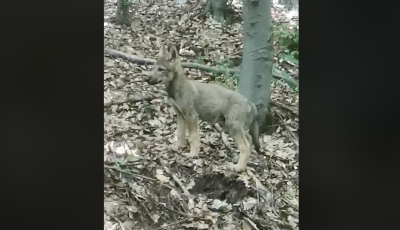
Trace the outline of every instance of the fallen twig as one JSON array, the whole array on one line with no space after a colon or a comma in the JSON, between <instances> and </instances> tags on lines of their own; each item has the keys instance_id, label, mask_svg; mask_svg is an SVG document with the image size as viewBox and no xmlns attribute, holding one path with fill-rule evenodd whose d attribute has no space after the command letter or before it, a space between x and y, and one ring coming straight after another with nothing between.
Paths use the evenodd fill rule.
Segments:
<instances>
[{"instance_id":1,"label":"fallen twig","mask_svg":"<svg viewBox=\"0 0 400 230\"><path fill-rule=\"evenodd\" d=\"M257 181L259 180L255 181L256 185L257 197L257 205L255 205L253 213L253 217L255 215L257 211L260 206L260 202L259 191L259 184L258 186L259 181Z\"/></svg>"},{"instance_id":2,"label":"fallen twig","mask_svg":"<svg viewBox=\"0 0 400 230\"><path fill-rule=\"evenodd\" d=\"M298 110L295 109L290 107L290 106L284 104L276 101L272 101L271 99L270 104L275 106L276 107L282 108L298 116L299 114L298 115Z\"/></svg>"},{"instance_id":3,"label":"fallen twig","mask_svg":"<svg viewBox=\"0 0 400 230\"><path fill-rule=\"evenodd\" d=\"M188 217L186 218L181 220L167 225L163 226L157 229L159 230L164 229L164 228L179 224L188 220L193 217Z\"/></svg>"},{"instance_id":4,"label":"fallen twig","mask_svg":"<svg viewBox=\"0 0 400 230\"><path fill-rule=\"evenodd\" d=\"M257 226L250 218L246 217L244 217L244 220L248 222L246 223L249 223L255 230L259 230Z\"/></svg>"},{"instance_id":5,"label":"fallen twig","mask_svg":"<svg viewBox=\"0 0 400 230\"><path fill-rule=\"evenodd\" d=\"M170 207L171 205L171 196L170 192L167 196L168 205L166 206L165 206L161 203L157 203L160 205L164 207ZM173 213L172 215L175 221L178 221L176 214L177 213Z\"/></svg>"},{"instance_id":6,"label":"fallen twig","mask_svg":"<svg viewBox=\"0 0 400 230\"><path fill-rule=\"evenodd\" d=\"M298 141L295 135L290 129L291 128L286 127L286 130L287 134L294 144L298 147L299 145Z\"/></svg>"},{"instance_id":7,"label":"fallen twig","mask_svg":"<svg viewBox=\"0 0 400 230\"><path fill-rule=\"evenodd\" d=\"M124 100L118 101L113 101L106 103L104 103L104 107L106 108L111 106L114 105L118 105L130 102L150 101L156 97L153 95L145 95L141 97L137 96L138 97L131 97Z\"/></svg>"},{"instance_id":8,"label":"fallen twig","mask_svg":"<svg viewBox=\"0 0 400 230\"><path fill-rule=\"evenodd\" d=\"M106 168L113 169L118 171L124 173L131 175L135 177L139 177L145 179L147 179L153 181L157 181L156 179L145 176L135 173L133 173L129 171L115 167L110 166L106 165L103 166Z\"/></svg>"},{"instance_id":9,"label":"fallen twig","mask_svg":"<svg viewBox=\"0 0 400 230\"><path fill-rule=\"evenodd\" d=\"M110 229L107 230L116 230L117 226L119 223L115 223ZM103 229L106 230L106 228Z\"/></svg>"},{"instance_id":10,"label":"fallen twig","mask_svg":"<svg viewBox=\"0 0 400 230\"><path fill-rule=\"evenodd\" d=\"M190 197L190 194L187 189L176 175L172 174L173 179L176 181L181 188L186 196Z\"/></svg>"},{"instance_id":11,"label":"fallen twig","mask_svg":"<svg viewBox=\"0 0 400 230\"><path fill-rule=\"evenodd\" d=\"M258 186L258 188L262 189L264 191L269 192L269 190L263 185L262 184L256 176L251 171L248 167L246 171L248 175L248 176L252 178L253 180L254 181L255 181Z\"/></svg>"},{"instance_id":12,"label":"fallen twig","mask_svg":"<svg viewBox=\"0 0 400 230\"><path fill-rule=\"evenodd\" d=\"M188 215L188 214L175 210L164 205L160 203L159 204L159 205L166 209L181 215L187 217Z\"/></svg>"},{"instance_id":13,"label":"fallen twig","mask_svg":"<svg viewBox=\"0 0 400 230\"><path fill-rule=\"evenodd\" d=\"M270 192L251 171L248 167L246 171L248 175L248 176L252 178L253 181L255 181L257 187L257 191L261 190L262 192L263 190L264 194L258 193L258 194L262 196L267 204L268 208L273 209L274 211L273 201L274 203L273 195L274 194Z\"/></svg>"},{"instance_id":14,"label":"fallen twig","mask_svg":"<svg viewBox=\"0 0 400 230\"><path fill-rule=\"evenodd\" d=\"M153 222L156 223L156 221L155 221L145 205L135 196L134 196L137 201L145 210L145 211Z\"/></svg>"},{"instance_id":15,"label":"fallen twig","mask_svg":"<svg viewBox=\"0 0 400 230\"><path fill-rule=\"evenodd\" d=\"M127 60L135 63L144 65L149 64L154 64L155 62L155 60L146 58L140 57L133 55L128 54L120 51L108 48L105 48L104 51L107 54L111 56L123 58Z\"/></svg>"},{"instance_id":16,"label":"fallen twig","mask_svg":"<svg viewBox=\"0 0 400 230\"><path fill-rule=\"evenodd\" d=\"M138 178L146 179L152 181L158 181L157 179L151 178L140 174L129 172L131 171L127 171L123 169L106 165L103 166L106 168L113 169L118 171L122 173L125 173L131 175L135 177L140 177ZM162 184L160 185L168 188L172 190L174 190L176 189L164 183L160 183ZM179 194L183 195L180 193L179 193ZM185 193L184 195L186 195Z\"/></svg>"},{"instance_id":17,"label":"fallen twig","mask_svg":"<svg viewBox=\"0 0 400 230\"><path fill-rule=\"evenodd\" d=\"M120 51L108 48L105 48L103 52L111 56L123 58L123 59L142 65L153 64L157 61L156 60L137 56L128 54ZM184 62L180 66L187 68L192 68L201 70L209 72L224 74L225 73L229 73L231 74L235 73L239 74L240 73L240 69L236 68L232 69L226 69L215 67L200 64L196 63ZM287 82L289 85L298 86L298 82L292 79L290 79L279 74L273 71L272 74L273 78Z\"/></svg>"},{"instance_id":18,"label":"fallen twig","mask_svg":"<svg viewBox=\"0 0 400 230\"><path fill-rule=\"evenodd\" d=\"M113 215L110 215L114 220L118 222L122 230L126 230L125 229L122 222L117 218Z\"/></svg>"},{"instance_id":19,"label":"fallen twig","mask_svg":"<svg viewBox=\"0 0 400 230\"><path fill-rule=\"evenodd\" d=\"M270 225L268 221L269 220L266 220L259 218L256 216L251 216L247 213L245 211L241 211L241 212L244 216L248 218L248 220L250 220L254 223L248 222L249 223L254 224L252 223L259 225L263 227L266 227Z\"/></svg>"}]
</instances>

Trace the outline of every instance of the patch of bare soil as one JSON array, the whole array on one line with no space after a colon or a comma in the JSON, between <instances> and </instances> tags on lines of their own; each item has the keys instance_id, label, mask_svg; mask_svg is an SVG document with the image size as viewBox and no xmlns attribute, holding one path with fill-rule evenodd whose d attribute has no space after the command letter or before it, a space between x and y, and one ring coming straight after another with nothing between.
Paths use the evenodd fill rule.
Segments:
<instances>
[{"instance_id":1,"label":"patch of bare soil","mask_svg":"<svg viewBox=\"0 0 400 230\"><path fill-rule=\"evenodd\" d=\"M246 172L237 174L227 169L226 163L234 161L231 157L238 154L237 146L232 139L215 126L202 122L200 126L201 145L200 156L192 159L183 156L182 152L190 152L187 148L178 153L171 151L168 147L175 142L176 118L171 107L166 102L165 93L162 85L156 82L152 82L147 73L152 65L145 62L133 62L123 58L105 54L104 61L104 230L122 229L126 230L139 229L222 229L226 230L243 229L298 229L298 94L280 80L272 82L271 113L274 121L272 125L272 135L261 135L262 155L253 152ZM131 6L132 26L128 27L115 25L116 0L107 0L105 4L104 41L105 47L133 55L139 59L157 59L160 41L179 46L183 62L195 63L201 55L203 64L214 67L220 64L217 60L241 58L242 46L241 24L237 23L225 28L212 20L200 16L201 6L188 11L192 4L177 8L172 1L163 1L153 2L137 1ZM236 81L223 73L214 73L193 68L184 68L188 78L206 82L218 82L232 88L236 88Z\"/></svg>"}]
</instances>

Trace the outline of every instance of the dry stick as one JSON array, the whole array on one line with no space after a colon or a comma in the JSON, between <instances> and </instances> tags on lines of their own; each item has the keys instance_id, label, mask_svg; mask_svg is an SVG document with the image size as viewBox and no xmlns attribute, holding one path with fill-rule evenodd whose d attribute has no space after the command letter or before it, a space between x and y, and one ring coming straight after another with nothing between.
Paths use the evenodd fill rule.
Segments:
<instances>
[{"instance_id":1,"label":"dry stick","mask_svg":"<svg viewBox=\"0 0 400 230\"><path fill-rule=\"evenodd\" d=\"M187 217L188 215L188 214L181 212L177 210L175 210L173 209L168 207L161 204L158 204L161 206L166 209L181 215Z\"/></svg>"},{"instance_id":2,"label":"dry stick","mask_svg":"<svg viewBox=\"0 0 400 230\"><path fill-rule=\"evenodd\" d=\"M109 107L113 105L119 105L124 103L133 102L139 102L144 100L145 101L150 101L154 99L155 97L151 95L145 95L141 97L134 97L128 98L124 100L118 101L112 101L108 103L105 103L104 106L105 108Z\"/></svg>"},{"instance_id":3,"label":"dry stick","mask_svg":"<svg viewBox=\"0 0 400 230\"><path fill-rule=\"evenodd\" d=\"M113 169L118 171L122 173L125 173L131 175L135 177L140 177L138 178L146 179L152 181L158 181L157 179L151 178L140 174L134 173L127 171L118 168L105 165L103 166L106 168ZM170 186L165 184L166 183L161 183L161 185L168 188L172 190L174 190L176 189ZM182 195L182 194L178 192L178 193Z\"/></svg>"},{"instance_id":4,"label":"dry stick","mask_svg":"<svg viewBox=\"0 0 400 230\"><path fill-rule=\"evenodd\" d=\"M167 206L171 206L171 194L169 194L171 193L167 194L167 198L168 204ZM172 215L175 221L178 221L176 214L177 213L173 213ZM166 207L160 203L157 203L160 205L164 207Z\"/></svg>"},{"instance_id":5,"label":"dry stick","mask_svg":"<svg viewBox=\"0 0 400 230\"><path fill-rule=\"evenodd\" d=\"M104 49L104 53L105 53L112 56L119 57L126 59L132 62L137 63L142 65L153 64L155 63L155 60L146 58L139 57L134 55L132 55L116 50L108 48L106 48Z\"/></svg>"},{"instance_id":6,"label":"dry stick","mask_svg":"<svg viewBox=\"0 0 400 230\"><path fill-rule=\"evenodd\" d=\"M120 51L108 48L105 48L103 52L111 56L123 58L131 62L137 63L142 65L153 64L157 61L156 60L137 56L128 54ZM211 72L223 74L228 72L229 73L240 73L240 69L236 68L237 69L224 69L216 67L213 67L196 63L184 62L180 66L187 68L192 68L209 72ZM280 75L276 73L272 73L272 75L275 79L287 81L289 83L294 85L298 85L297 81L289 79Z\"/></svg>"},{"instance_id":7,"label":"dry stick","mask_svg":"<svg viewBox=\"0 0 400 230\"><path fill-rule=\"evenodd\" d=\"M257 186L258 184L257 189L261 188L260 189L264 191L269 192L269 190L263 185L262 184L257 177L253 174L249 168L248 167L246 171L249 177L250 176L253 180L254 182L255 180L256 184Z\"/></svg>"},{"instance_id":8,"label":"dry stick","mask_svg":"<svg viewBox=\"0 0 400 230\"><path fill-rule=\"evenodd\" d=\"M159 230L164 229L164 228L179 224L185 221L190 219L191 218L193 217L190 217L186 218L182 220L176 222L163 226L157 229Z\"/></svg>"},{"instance_id":9,"label":"dry stick","mask_svg":"<svg viewBox=\"0 0 400 230\"><path fill-rule=\"evenodd\" d=\"M118 168L105 165L103 166L106 168L113 169L119 171L121 173L125 173L131 175L135 177L140 177L138 178L146 179L152 181L159 181L156 179L152 178L139 174L134 173L127 171ZM161 183L161 185L168 188L172 190L174 190L176 189L172 187L163 183Z\"/></svg>"},{"instance_id":10,"label":"dry stick","mask_svg":"<svg viewBox=\"0 0 400 230\"><path fill-rule=\"evenodd\" d=\"M265 197L263 194L262 196L271 208L274 200L273 197L273 193L271 192L263 185L262 184L257 177L253 174L249 168L248 167L246 171L249 177L250 177L254 180L257 186L258 183L258 190L260 189L265 192L271 195L271 197Z\"/></svg>"},{"instance_id":11,"label":"dry stick","mask_svg":"<svg viewBox=\"0 0 400 230\"><path fill-rule=\"evenodd\" d=\"M123 228L123 223L113 215L110 215L113 219L119 223L122 230L125 230L124 226Z\"/></svg>"},{"instance_id":12,"label":"dry stick","mask_svg":"<svg viewBox=\"0 0 400 230\"><path fill-rule=\"evenodd\" d=\"M290 107L290 106L284 104L276 101L272 101L271 99L270 104L280 108L282 108L298 116L299 114L298 115L298 110L295 109Z\"/></svg>"},{"instance_id":13,"label":"dry stick","mask_svg":"<svg viewBox=\"0 0 400 230\"><path fill-rule=\"evenodd\" d=\"M257 217L258 216L251 216L247 213L243 211L239 212L241 213L255 224L257 224L264 227L269 223L268 221ZM250 221L249 223L251 223Z\"/></svg>"},{"instance_id":14,"label":"dry stick","mask_svg":"<svg viewBox=\"0 0 400 230\"><path fill-rule=\"evenodd\" d=\"M258 208L259 208L260 204L259 191L259 187L258 182L260 181L255 181L256 185L257 197L257 206L256 204L253 212L253 216L255 216L256 213Z\"/></svg>"},{"instance_id":15,"label":"dry stick","mask_svg":"<svg viewBox=\"0 0 400 230\"><path fill-rule=\"evenodd\" d=\"M296 138L295 134L287 127L286 126L286 131L290 137L290 138L297 147L299 146L298 140Z\"/></svg>"},{"instance_id":16,"label":"dry stick","mask_svg":"<svg viewBox=\"0 0 400 230\"><path fill-rule=\"evenodd\" d=\"M244 217L244 218L247 222L248 223L256 230L259 230L255 223L249 218L248 217Z\"/></svg>"},{"instance_id":17,"label":"dry stick","mask_svg":"<svg viewBox=\"0 0 400 230\"><path fill-rule=\"evenodd\" d=\"M201 216L190 216L186 218L176 222L163 226L157 229L158 230L164 229L164 228L179 224L190 219L195 218L201 218Z\"/></svg>"},{"instance_id":18,"label":"dry stick","mask_svg":"<svg viewBox=\"0 0 400 230\"><path fill-rule=\"evenodd\" d=\"M145 211L153 222L156 223L156 222L151 215L148 210L146 206L135 196L134 195L135 198L139 203L145 210Z\"/></svg>"},{"instance_id":19,"label":"dry stick","mask_svg":"<svg viewBox=\"0 0 400 230\"><path fill-rule=\"evenodd\" d=\"M183 184L178 177L173 174L172 175L173 179L176 181L181 188L186 196L190 197L190 194L187 189Z\"/></svg>"},{"instance_id":20,"label":"dry stick","mask_svg":"<svg viewBox=\"0 0 400 230\"><path fill-rule=\"evenodd\" d=\"M119 223L115 223L109 230L116 230L117 226Z\"/></svg>"},{"instance_id":21,"label":"dry stick","mask_svg":"<svg viewBox=\"0 0 400 230\"><path fill-rule=\"evenodd\" d=\"M141 175L142 174L133 173L129 171L124 170L119 168L106 165L103 166L106 168L113 169L123 173L129 174L135 177L138 177L154 181L158 181L156 179Z\"/></svg>"},{"instance_id":22,"label":"dry stick","mask_svg":"<svg viewBox=\"0 0 400 230\"><path fill-rule=\"evenodd\" d=\"M119 172L129 174L135 177L137 177L153 181L158 181L157 179L151 178L140 174L134 173L120 169L115 167L107 166L109 165L104 165L105 168L113 169L119 171ZM177 183L181 186L183 190L186 189L187 193L183 194L183 195L190 196L190 194L180 181L178 182L177 180ZM172 187L163 183L161 183L161 185L168 188L172 190L174 190L176 189ZM182 195L181 193L178 192L178 193ZM176 179L180 180L177 178L176 178ZM174 178L174 175L173 176Z\"/></svg>"}]
</instances>

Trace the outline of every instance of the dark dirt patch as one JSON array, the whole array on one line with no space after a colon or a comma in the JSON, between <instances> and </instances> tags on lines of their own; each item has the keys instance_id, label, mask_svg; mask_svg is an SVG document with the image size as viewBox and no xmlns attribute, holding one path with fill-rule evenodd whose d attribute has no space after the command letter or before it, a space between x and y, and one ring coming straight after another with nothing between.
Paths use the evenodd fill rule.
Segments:
<instances>
[{"instance_id":1,"label":"dark dirt patch","mask_svg":"<svg viewBox=\"0 0 400 230\"><path fill-rule=\"evenodd\" d=\"M223 173L214 174L201 176L195 178L195 185L190 191L191 193L196 194L202 194L207 196L207 198L212 199L226 200L228 204L229 203L233 204L243 199L247 195L251 195L252 191L246 187L244 182L236 179L234 176L226 177Z\"/></svg>"}]
</instances>

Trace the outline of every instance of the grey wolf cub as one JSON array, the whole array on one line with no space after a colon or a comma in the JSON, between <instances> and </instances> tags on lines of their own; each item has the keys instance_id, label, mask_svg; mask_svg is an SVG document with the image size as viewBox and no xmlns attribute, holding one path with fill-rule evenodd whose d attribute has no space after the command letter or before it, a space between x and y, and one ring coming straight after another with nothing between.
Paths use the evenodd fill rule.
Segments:
<instances>
[{"instance_id":1,"label":"grey wolf cub","mask_svg":"<svg viewBox=\"0 0 400 230\"><path fill-rule=\"evenodd\" d=\"M163 44L158 59L154 65L153 69L153 73L156 77L160 78L165 85L169 103L173 108L177 115L177 142L172 148L176 150L186 145L186 139L185 134L187 126L189 133L190 153L186 156L193 157L198 155L200 147L200 139L198 131L198 119L211 123L223 123L223 127L236 142L240 152L239 159L236 165L228 162L228 167L238 172L245 170L251 151L251 142L259 153L260 146L258 134L258 128L257 110L254 104L250 102L243 96L239 93L215 84L209 84L201 83L187 79L180 64L179 55L174 45L168 52ZM246 131L249 127L249 133Z\"/></svg>"}]
</instances>

